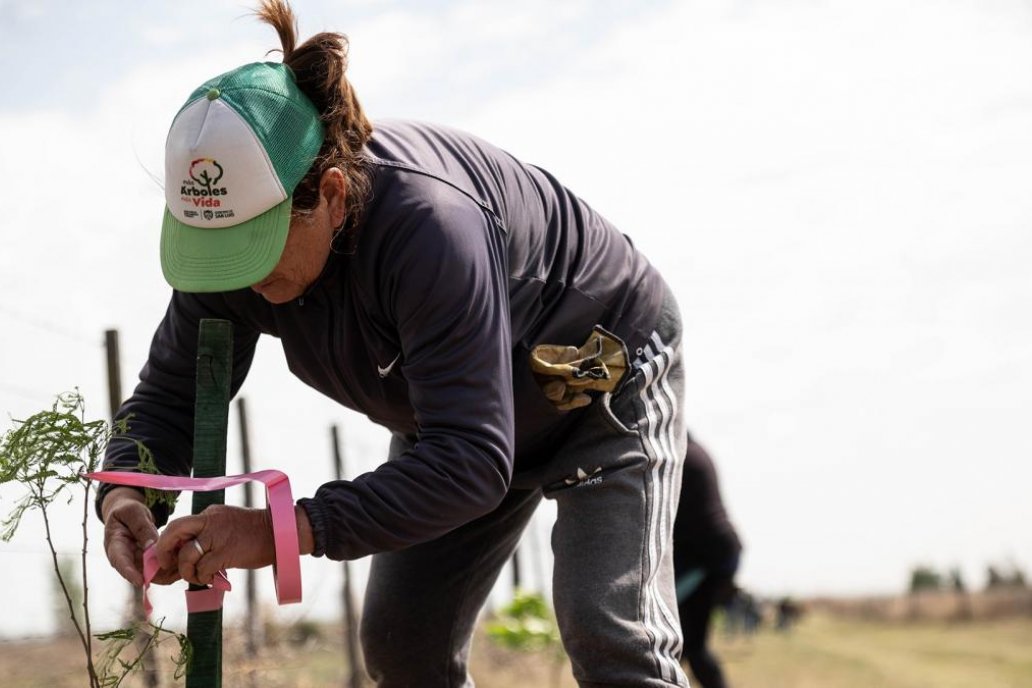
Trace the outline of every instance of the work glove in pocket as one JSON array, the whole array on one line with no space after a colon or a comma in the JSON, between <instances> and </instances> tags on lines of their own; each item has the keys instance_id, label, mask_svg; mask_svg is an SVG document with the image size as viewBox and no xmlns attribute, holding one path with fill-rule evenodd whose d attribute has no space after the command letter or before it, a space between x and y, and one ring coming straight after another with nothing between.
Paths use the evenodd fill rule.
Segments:
<instances>
[{"instance_id":1,"label":"work glove in pocket","mask_svg":"<svg viewBox=\"0 0 1032 688\"><path fill-rule=\"evenodd\" d=\"M566 411L589 405L593 399L588 391L611 392L616 389L628 368L626 347L620 339L596 325L586 343L580 347L562 345L542 344L534 347L530 355L531 368L546 397L560 410Z\"/></svg>"}]
</instances>

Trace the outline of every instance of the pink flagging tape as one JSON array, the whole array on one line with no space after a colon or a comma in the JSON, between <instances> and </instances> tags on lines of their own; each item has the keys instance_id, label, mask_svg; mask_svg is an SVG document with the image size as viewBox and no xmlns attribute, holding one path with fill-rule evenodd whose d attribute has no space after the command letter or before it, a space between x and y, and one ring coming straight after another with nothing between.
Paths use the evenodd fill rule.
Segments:
<instances>
[{"instance_id":1,"label":"pink flagging tape","mask_svg":"<svg viewBox=\"0 0 1032 688\"><path fill-rule=\"evenodd\" d=\"M221 570L215 574L212 584L208 587L200 590L188 590L184 592L189 613L215 611L222 607L225 593L231 591L232 587L225 571ZM154 546L152 545L143 552L143 574L144 582L143 599L145 611L149 617L153 609L146 591L160 568Z\"/></svg>"},{"instance_id":2,"label":"pink flagging tape","mask_svg":"<svg viewBox=\"0 0 1032 688\"><path fill-rule=\"evenodd\" d=\"M301 602L300 550L292 495L288 477L279 470L263 470L240 475L206 478L196 478L116 471L87 472L86 477L103 482L120 485L164 490L209 491L221 490L251 481L264 483L272 523L275 549L274 580L278 602L282 605ZM186 592L188 612L212 611L221 608L224 594L232 588L224 571L218 571L210 588ZM153 545L144 552L144 604L149 615L151 608L146 592L159 567Z\"/></svg>"}]
</instances>

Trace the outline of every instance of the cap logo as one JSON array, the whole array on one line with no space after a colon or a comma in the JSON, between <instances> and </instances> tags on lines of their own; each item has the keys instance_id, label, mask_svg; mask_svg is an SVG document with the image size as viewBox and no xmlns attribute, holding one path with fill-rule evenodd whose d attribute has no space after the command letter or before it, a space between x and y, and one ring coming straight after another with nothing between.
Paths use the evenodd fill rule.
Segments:
<instances>
[{"instance_id":1,"label":"cap logo","mask_svg":"<svg viewBox=\"0 0 1032 688\"><path fill-rule=\"evenodd\" d=\"M221 179L223 175L223 168L215 159L207 158L199 158L192 161L188 173L190 178L203 186L210 192L213 185ZM211 195L219 195L217 194L208 194Z\"/></svg>"},{"instance_id":2,"label":"cap logo","mask_svg":"<svg viewBox=\"0 0 1032 688\"><path fill-rule=\"evenodd\" d=\"M202 217L209 221L217 217L221 219L231 218L235 215L232 210L211 211L222 206L222 202L218 197L228 195L228 190L226 186L217 186L224 174L224 169L215 158L198 158L191 161L187 173L188 179L183 179L181 187L181 200L185 203L190 203L197 208L205 208ZM186 217L198 218L198 212L187 210L183 212Z\"/></svg>"},{"instance_id":3,"label":"cap logo","mask_svg":"<svg viewBox=\"0 0 1032 688\"><path fill-rule=\"evenodd\" d=\"M323 127L315 107L298 88L289 69L280 63L253 63L214 78L193 93L174 118L167 137L164 171L167 220L168 237L194 236L192 230L234 229L230 232L201 232L202 238L183 239L196 253L178 255L174 261L190 261L198 275L218 270L203 257L219 249L227 254L251 256L252 242L263 242L270 252L261 269L274 267L289 227L290 195L310 167L323 141ZM239 284L250 285L262 270L255 268L253 275Z\"/></svg>"}]
</instances>

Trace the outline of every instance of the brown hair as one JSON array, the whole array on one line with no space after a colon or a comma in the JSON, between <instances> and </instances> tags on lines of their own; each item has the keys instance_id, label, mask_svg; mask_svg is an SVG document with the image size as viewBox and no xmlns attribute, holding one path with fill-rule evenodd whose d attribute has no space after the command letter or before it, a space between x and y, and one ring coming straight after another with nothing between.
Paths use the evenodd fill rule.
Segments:
<instances>
[{"instance_id":1,"label":"brown hair","mask_svg":"<svg viewBox=\"0 0 1032 688\"><path fill-rule=\"evenodd\" d=\"M324 171L332 167L340 167L346 178L346 216L341 229L354 231L370 189L369 171L362 155L362 148L372 134L372 126L363 111L351 85L345 75L348 64L349 39L342 33L320 32L297 46L297 20L287 0L262 0L254 14L277 31L282 45L283 63L292 70L299 88L312 102L320 114L325 130L325 138L315 162L293 192L293 208L297 214L308 214L318 205L320 180Z\"/></svg>"}]
</instances>

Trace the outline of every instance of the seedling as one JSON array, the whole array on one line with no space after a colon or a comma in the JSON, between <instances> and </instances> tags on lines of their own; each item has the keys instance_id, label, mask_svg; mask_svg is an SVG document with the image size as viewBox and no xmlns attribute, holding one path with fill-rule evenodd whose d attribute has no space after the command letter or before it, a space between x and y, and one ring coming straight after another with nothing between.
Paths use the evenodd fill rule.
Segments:
<instances>
[{"instance_id":1,"label":"seedling","mask_svg":"<svg viewBox=\"0 0 1032 688\"><path fill-rule=\"evenodd\" d=\"M50 410L37 413L24 420L15 420L13 428L0 437L0 485L14 483L23 487L26 492L0 523L0 539L6 542L13 538L25 514L33 510L40 511L54 572L68 609L70 621L83 647L90 688L116 688L134 670L140 666L146 651L167 637L176 637L181 651L173 658L178 676L185 670L191 655L186 637L154 624L93 635L89 610L89 587L86 561L89 541L88 528L91 482L84 474L98 469L107 446L112 440L133 441L125 436L127 423L123 420L110 424L101 420L86 421L84 398L76 391L59 395ZM69 570L59 564L59 556L54 543L51 516L55 501L61 496L70 505L80 493L82 497L80 580L73 584ZM142 444L136 442L141 459L139 469L146 472L156 472L152 456ZM146 633L149 640L136 648L136 654L128 660L120 656L139 633ZM175 500L173 495L149 490L145 496L152 507L158 500ZM93 657L94 637L108 646L99 664ZM77 590L81 590L81 603L76 602Z\"/></svg>"}]
</instances>

